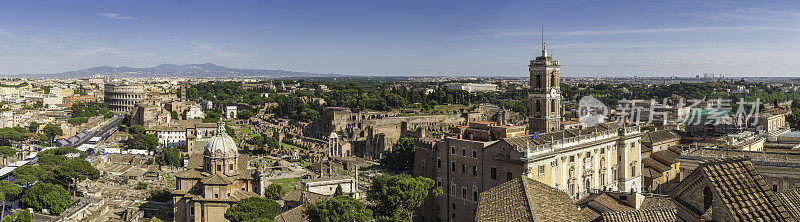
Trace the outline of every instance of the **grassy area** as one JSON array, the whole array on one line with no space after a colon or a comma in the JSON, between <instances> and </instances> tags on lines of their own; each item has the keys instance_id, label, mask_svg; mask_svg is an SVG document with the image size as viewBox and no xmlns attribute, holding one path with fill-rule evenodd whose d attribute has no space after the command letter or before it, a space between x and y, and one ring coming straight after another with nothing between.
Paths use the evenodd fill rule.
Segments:
<instances>
[{"instance_id":1,"label":"grassy area","mask_svg":"<svg viewBox=\"0 0 800 222\"><path fill-rule=\"evenodd\" d=\"M174 175L173 177L170 173L165 172L161 172L160 175L160 177L164 178L166 181L167 185L171 188L175 188L176 187L176 183Z\"/></svg>"},{"instance_id":2,"label":"grassy area","mask_svg":"<svg viewBox=\"0 0 800 222\"><path fill-rule=\"evenodd\" d=\"M279 143L281 144L283 148L288 149L295 149L304 150L306 149L289 144L283 143Z\"/></svg>"},{"instance_id":3,"label":"grassy area","mask_svg":"<svg viewBox=\"0 0 800 222\"><path fill-rule=\"evenodd\" d=\"M282 188L282 193L285 194L294 189L296 187L295 186L299 185L300 179L301 178L285 178L283 179L276 179L270 180L272 183L281 185L283 189Z\"/></svg>"}]
</instances>

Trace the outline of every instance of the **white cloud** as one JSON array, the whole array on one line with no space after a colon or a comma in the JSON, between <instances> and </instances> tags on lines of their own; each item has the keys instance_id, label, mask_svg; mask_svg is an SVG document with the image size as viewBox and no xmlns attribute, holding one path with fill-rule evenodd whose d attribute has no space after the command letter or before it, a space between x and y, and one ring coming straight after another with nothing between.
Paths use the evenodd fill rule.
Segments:
<instances>
[{"instance_id":1,"label":"white cloud","mask_svg":"<svg viewBox=\"0 0 800 222\"><path fill-rule=\"evenodd\" d=\"M121 15L116 13L99 13L94 15L99 16L105 18L111 19L128 20L140 20L139 18L124 16Z\"/></svg>"},{"instance_id":2,"label":"white cloud","mask_svg":"<svg viewBox=\"0 0 800 222\"><path fill-rule=\"evenodd\" d=\"M117 48L115 48L103 45L91 45L85 46L77 49L66 51L65 53L69 54L85 56L108 55L124 55L129 53L128 50Z\"/></svg>"},{"instance_id":3,"label":"white cloud","mask_svg":"<svg viewBox=\"0 0 800 222\"><path fill-rule=\"evenodd\" d=\"M230 50L223 49L211 43L203 42L192 42L193 47L192 48L195 57L210 59L220 59L235 58L249 56L248 54L243 53Z\"/></svg>"},{"instance_id":4,"label":"white cloud","mask_svg":"<svg viewBox=\"0 0 800 222\"><path fill-rule=\"evenodd\" d=\"M568 31L546 32L546 36L580 36L603 35L634 34L656 34L669 33L692 32L725 31L785 31L796 32L800 31L800 28L788 27L747 26L702 26L698 27L676 27L654 28L637 29L615 30L578 30ZM538 36L542 34L540 30L526 30L522 31L496 31L493 33L481 35L476 35L457 38L450 40L458 40L480 38L504 38L517 37Z\"/></svg>"}]
</instances>

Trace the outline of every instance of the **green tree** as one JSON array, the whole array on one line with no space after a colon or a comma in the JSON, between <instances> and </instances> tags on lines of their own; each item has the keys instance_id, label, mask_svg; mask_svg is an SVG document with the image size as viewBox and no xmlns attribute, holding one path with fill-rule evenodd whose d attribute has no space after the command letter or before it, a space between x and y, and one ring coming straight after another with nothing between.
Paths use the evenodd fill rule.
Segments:
<instances>
[{"instance_id":1,"label":"green tree","mask_svg":"<svg viewBox=\"0 0 800 222\"><path fill-rule=\"evenodd\" d=\"M11 196L20 194L23 190L22 188L17 185L5 180L1 180L3 181L0 181L0 201L4 202L3 203L2 210L3 214L5 211L6 202L7 202L6 196Z\"/></svg>"},{"instance_id":2,"label":"green tree","mask_svg":"<svg viewBox=\"0 0 800 222\"><path fill-rule=\"evenodd\" d=\"M181 165L180 156L180 152L179 148L169 147L160 148L156 155L156 163L160 165L169 166L179 166Z\"/></svg>"},{"instance_id":3,"label":"green tree","mask_svg":"<svg viewBox=\"0 0 800 222\"><path fill-rule=\"evenodd\" d=\"M389 169L397 171L407 173L413 172L415 147L413 138L400 138L397 143L393 146L392 151L384 156L380 161L381 165Z\"/></svg>"},{"instance_id":4,"label":"green tree","mask_svg":"<svg viewBox=\"0 0 800 222\"><path fill-rule=\"evenodd\" d=\"M208 113L206 113L205 117L202 122L205 123L216 123L219 121L220 117L220 113L210 112Z\"/></svg>"},{"instance_id":5,"label":"green tree","mask_svg":"<svg viewBox=\"0 0 800 222\"><path fill-rule=\"evenodd\" d=\"M334 196L336 197L315 203L309 203L306 210L303 213L308 217L309 221L316 222L327 222L350 221L373 221L373 212L363 203L349 196Z\"/></svg>"},{"instance_id":6,"label":"green tree","mask_svg":"<svg viewBox=\"0 0 800 222\"><path fill-rule=\"evenodd\" d=\"M2 222L31 222L32 216L28 210L26 209L19 209L12 211L8 216L3 219L2 218Z\"/></svg>"},{"instance_id":7,"label":"green tree","mask_svg":"<svg viewBox=\"0 0 800 222\"><path fill-rule=\"evenodd\" d=\"M171 111L171 116L172 120L180 120L180 118L178 112L174 111Z\"/></svg>"},{"instance_id":8,"label":"green tree","mask_svg":"<svg viewBox=\"0 0 800 222\"><path fill-rule=\"evenodd\" d=\"M153 135L149 134L135 134L130 137L129 136L128 144L128 148L133 149L144 149L152 151L156 149L159 145L157 137Z\"/></svg>"},{"instance_id":9,"label":"green tree","mask_svg":"<svg viewBox=\"0 0 800 222\"><path fill-rule=\"evenodd\" d=\"M142 182L138 182L138 183L135 188L136 189L140 190L147 189L148 185L147 183Z\"/></svg>"},{"instance_id":10,"label":"green tree","mask_svg":"<svg viewBox=\"0 0 800 222\"><path fill-rule=\"evenodd\" d=\"M49 140L52 141L54 140L56 136L61 136L63 135L63 131L60 126L59 126L55 124L47 124L43 129L44 134L48 136Z\"/></svg>"},{"instance_id":11,"label":"green tree","mask_svg":"<svg viewBox=\"0 0 800 222\"><path fill-rule=\"evenodd\" d=\"M40 124L39 123L34 121L35 122L31 122L28 127L29 127L29 132L33 133L37 133L40 126Z\"/></svg>"},{"instance_id":12,"label":"green tree","mask_svg":"<svg viewBox=\"0 0 800 222\"><path fill-rule=\"evenodd\" d=\"M10 145L12 141L22 141L25 139L24 134L14 129L14 128L9 127L7 128L0 128L0 145Z\"/></svg>"},{"instance_id":13,"label":"green tree","mask_svg":"<svg viewBox=\"0 0 800 222\"><path fill-rule=\"evenodd\" d=\"M107 105L103 103L93 102L80 102L73 104L70 108L72 111L72 118L81 117L86 117L103 116L106 118L111 118L107 116L110 115L113 117L113 113L111 113Z\"/></svg>"},{"instance_id":14,"label":"green tree","mask_svg":"<svg viewBox=\"0 0 800 222\"><path fill-rule=\"evenodd\" d=\"M257 135L253 137L246 141L249 144L254 145L259 147L263 147L265 143L265 141L264 137L261 136L263 135Z\"/></svg>"},{"instance_id":15,"label":"green tree","mask_svg":"<svg viewBox=\"0 0 800 222\"><path fill-rule=\"evenodd\" d=\"M129 133L133 135L136 135L145 134L146 131L144 127L140 125L134 125L129 128Z\"/></svg>"},{"instance_id":16,"label":"green tree","mask_svg":"<svg viewBox=\"0 0 800 222\"><path fill-rule=\"evenodd\" d=\"M278 200L282 198L283 196L282 192L283 188L280 184L277 184L273 183L272 185L271 183L265 191L264 197L269 199Z\"/></svg>"},{"instance_id":17,"label":"green tree","mask_svg":"<svg viewBox=\"0 0 800 222\"><path fill-rule=\"evenodd\" d=\"M239 222L248 221L261 218L270 220L281 213L281 206L274 200L266 198L255 197L251 197L239 201L225 211L224 217L232 222Z\"/></svg>"},{"instance_id":18,"label":"green tree","mask_svg":"<svg viewBox=\"0 0 800 222\"><path fill-rule=\"evenodd\" d=\"M73 117L68 120L69 123L74 126L80 125L88 122L88 117Z\"/></svg>"},{"instance_id":19,"label":"green tree","mask_svg":"<svg viewBox=\"0 0 800 222\"><path fill-rule=\"evenodd\" d=\"M281 147L280 143L276 138L272 137L265 137L264 140L264 145L266 145L266 147L272 150L277 149L278 149Z\"/></svg>"},{"instance_id":20,"label":"green tree","mask_svg":"<svg viewBox=\"0 0 800 222\"><path fill-rule=\"evenodd\" d=\"M405 174L395 176L380 175L373 178L372 183L367 193L367 199L375 204L376 214L381 216L412 221L415 209L420 207L426 197L431 196L436 197L442 194L441 188L435 187L435 182L429 178L419 177L415 178Z\"/></svg>"},{"instance_id":21,"label":"green tree","mask_svg":"<svg viewBox=\"0 0 800 222\"><path fill-rule=\"evenodd\" d=\"M54 181L55 175L52 171L47 170L41 165L26 165L15 168L12 172L12 174L16 179L15 183L22 186L29 187L37 182L49 182Z\"/></svg>"},{"instance_id":22,"label":"green tree","mask_svg":"<svg viewBox=\"0 0 800 222\"><path fill-rule=\"evenodd\" d=\"M794 109L792 109L792 113L786 116L786 120L792 129L796 130L800 130L800 109L796 108ZM800 104L800 101L796 102Z\"/></svg>"},{"instance_id":23,"label":"green tree","mask_svg":"<svg viewBox=\"0 0 800 222\"><path fill-rule=\"evenodd\" d=\"M237 118L240 119L248 119L253 116L253 112L252 111L248 109L245 109L240 112L237 113Z\"/></svg>"},{"instance_id":24,"label":"green tree","mask_svg":"<svg viewBox=\"0 0 800 222\"><path fill-rule=\"evenodd\" d=\"M49 183L37 183L24 191L21 201L24 206L32 208L38 212L40 212L44 209L49 209L50 214L57 215L64 211L68 205L72 202L69 193L61 186Z\"/></svg>"},{"instance_id":25,"label":"green tree","mask_svg":"<svg viewBox=\"0 0 800 222\"><path fill-rule=\"evenodd\" d=\"M338 196L342 196L344 194L341 185L337 185L335 192L333 196L335 197Z\"/></svg>"},{"instance_id":26,"label":"green tree","mask_svg":"<svg viewBox=\"0 0 800 222\"><path fill-rule=\"evenodd\" d=\"M150 198L149 196L147 200L161 202L168 202L172 200L172 194L168 191L164 189L159 189L161 190L154 190L150 191Z\"/></svg>"}]
</instances>

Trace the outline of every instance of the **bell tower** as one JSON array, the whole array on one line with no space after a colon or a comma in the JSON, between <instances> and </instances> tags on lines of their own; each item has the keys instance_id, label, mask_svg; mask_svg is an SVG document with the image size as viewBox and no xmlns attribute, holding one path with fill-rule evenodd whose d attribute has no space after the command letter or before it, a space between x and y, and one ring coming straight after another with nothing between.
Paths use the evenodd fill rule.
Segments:
<instances>
[{"instance_id":1,"label":"bell tower","mask_svg":"<svg viewBox=\"0 0 800 222\"><path fill-rule=\"evenodd\" d=\"M530 85L529 98L530 102L529 123L529 129L533 132L549 132L561 130L561 106L559 62L548 55L543 37L542 38L542 54L531 61L529 66L530 78Z\"/></svg>"}]
</instances>

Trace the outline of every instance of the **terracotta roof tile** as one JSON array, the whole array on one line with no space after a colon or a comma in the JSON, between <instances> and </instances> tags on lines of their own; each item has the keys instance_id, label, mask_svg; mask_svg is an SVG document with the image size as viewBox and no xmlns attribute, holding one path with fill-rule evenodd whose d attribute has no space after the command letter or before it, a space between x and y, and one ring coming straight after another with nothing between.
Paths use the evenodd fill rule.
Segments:
<instances>
[{"instance_id":1,"label":"terracotta roof tile","mask_svg":"<svg viewBox=\"0 0 800 222\"><path fill-rule=\"evenodd\" d=\"M745 158L728 158L726 159L716 159L702 162L698 169L708 180L712 189L726 206L733 216L742 221L752 221L756 220L767 221L784 221L791 218L783 204L779 199L767 185L763 177L755 168L752 163Z\"/></svg>"},{"instance_id":2,"label":"terracotta roof tile","mask_svg":"<svg viewBox=\"0 0 800 222\"><path fill-rule=\"evenodd\" d=\"M784 206L792 216L794 218L797 220L800 220L800 189L793 189L782 192L778 193L777 194Z\"/></svg>"},{"instance_id":3,"label":"terracotta roof tile","mask_svg":"<svg viewBox=\"0 0 800 222\"><path fill-rule=\"evenodd\" d=\"M476 214L476 221L560 221L581 221L583 218L577 207L565 193L542 183L523 176L504 183L485 191L481 193Z\"/></svg>"},{"instance_id":4,"label":"terracotta roof tile","mask_svg":"<svg viewBox=\"0 0 800 222\"><path fill-rule=\"evenodd\" d=\"M603 222L617 222L615 221L623 222L672 222L677 221L677 210L674 208L653 208L651 209L647 209L627 211L613 212L607 212L602 214Z\"/></svg>"}]
</instances>

